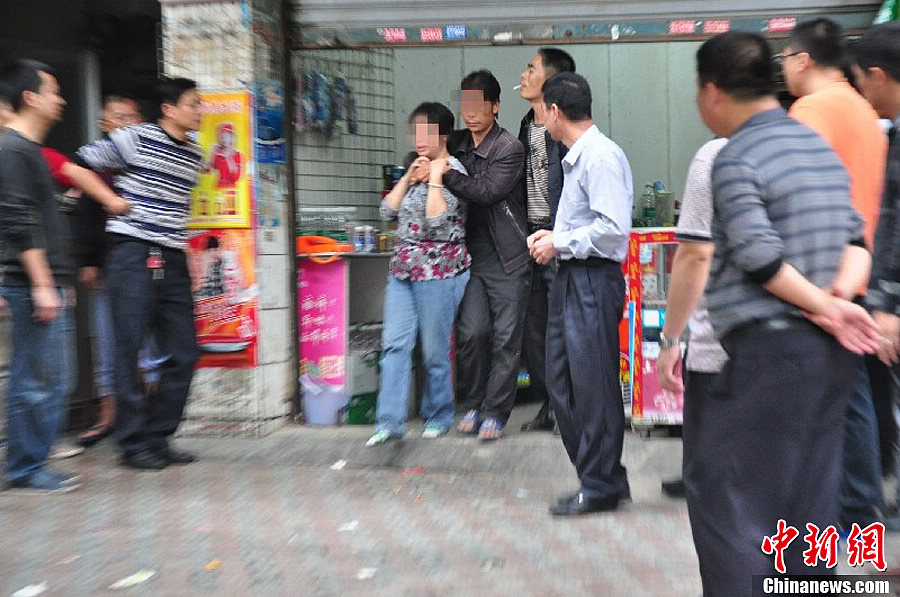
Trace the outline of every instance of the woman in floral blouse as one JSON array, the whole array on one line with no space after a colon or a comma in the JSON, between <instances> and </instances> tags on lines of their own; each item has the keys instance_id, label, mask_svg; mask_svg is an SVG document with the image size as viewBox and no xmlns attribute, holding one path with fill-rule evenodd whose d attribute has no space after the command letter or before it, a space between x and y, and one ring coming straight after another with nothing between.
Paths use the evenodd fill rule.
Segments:
<instances>
[{"instance_id":1,"label":"woman in floral blouse","mask_svg":"<svg viewBox=\"0 0 900 597\"><path fill-rule=\"evenodd\" d=\"M445 434L454 421L453 386L450 352L453 324L469 278L470 257L465 246L465 206L441 184L444 168L448 166L465 174L465 168L447 152L447 139L453 128L455 118L448 108L438 103L423 103L412 112L409 122L415 137L415 149L418 157L380 206L382 218L398 220L397 242L391 262L384 304L384 323L380 389L377 402L377 429L366 445L372 446L402 437L406 430L412 354L417 334L421 337L426 379L421 411L426 423L422 437L433 439ZM429 181L415 183L410 180L410 173L422 164L430 167Z\"/></svg>"}]
</instances>

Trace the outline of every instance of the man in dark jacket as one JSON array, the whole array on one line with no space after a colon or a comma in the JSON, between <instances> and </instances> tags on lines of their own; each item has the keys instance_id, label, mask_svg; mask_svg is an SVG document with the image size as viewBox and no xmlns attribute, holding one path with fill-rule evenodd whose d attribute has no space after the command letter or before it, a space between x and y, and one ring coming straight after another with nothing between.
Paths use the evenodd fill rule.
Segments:
<instances>
[{"instance_id":1,"label":"man in dark jacket","mask_svg":"<svg viewBox=\"0 0 900 597\"><path fill-rule=\"evenodd\" d=\"M456 340L459 390L459 403L466 412L458 427L459 432L477 434L481 440L495 440L501 436L514 403L531 271L527 245L526 212L523 191L524 149L519 141L496 122L500 101L500 85L490 71L480 70L468 74L461 83L462 115L468 129L453 132L447 146L466 168L468 176L452 170L445 171L443 183L450 191L468 203L466 243L472 258L471 277L460 308Z\"/></svg>"},{"instance_id":2,"label":"man in dark jacket","mask_svg":"<svg viewBox=\"0 0 900 597\"><path fill-rule=\"evenodd\" d=\"M575 72L575 62L567 52L554 48L540 48L521 76L520 91L522 98L530 102L533 108L522 119L519 136L526 153L523 193L526 198L528 231L529 235L541 230L552 230L563 184L562 160L568 150L561 142L552 140L544 125L543 95L542 88L545 81L560 72ZM536 264L532 268L531 285L524 331L523 354L534 394L542 403L536 418L522 426L522 431L551 431L555 426L554 416L550 408L546 382L546 335L549 289L556 270L556 261L544 265Z\"/></svg>"}]
</instances>

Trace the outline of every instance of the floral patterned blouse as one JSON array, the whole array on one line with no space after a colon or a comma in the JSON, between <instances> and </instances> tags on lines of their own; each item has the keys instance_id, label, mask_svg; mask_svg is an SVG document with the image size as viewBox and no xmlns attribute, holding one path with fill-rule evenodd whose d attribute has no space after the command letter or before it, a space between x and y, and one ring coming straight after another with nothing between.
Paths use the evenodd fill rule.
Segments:
<instances>
[{"instance_id":1,"label":"floral patterned blouse","mask_svg":"<svg viewBox=\"0 0 900 597\"><path fill-rule=\"evenodd\" d=\"M391 210L383 200L381 207L381 215L384 220L398 219L397 240L389 268L391 275L401 280L420 281L447 279L456 276L469 269L471 259L465 245L465 204L447 189L441 189L447 205L446 211L439 216L431 218L426 216L426 206L428 190L428 183L419 183L410 186L400 203L399 210ZM452 156L447 159L451 168L466 175L466 170L458 160Z\"/></svg>"}]
</instances>

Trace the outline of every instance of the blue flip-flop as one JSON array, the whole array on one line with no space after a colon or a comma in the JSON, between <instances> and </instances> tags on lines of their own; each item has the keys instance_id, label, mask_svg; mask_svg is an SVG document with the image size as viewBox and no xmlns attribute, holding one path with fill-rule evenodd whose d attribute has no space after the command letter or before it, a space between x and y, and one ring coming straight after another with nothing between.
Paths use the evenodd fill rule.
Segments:
<instances>
[{"instance_id":1,"label":"blue flip-flop","mask_svg":"<svg viewBox=\"0 0 900 597\"><path fill-rule=\"evenodd\" d=\"M504 426L502 422L497 417L486 417L481 424L478 433L479 440L484 442L491 441L495 441L503 436ZM496 437L483 437L482 434L486 432L499 432Z\"/></svg>"}]
</instances>

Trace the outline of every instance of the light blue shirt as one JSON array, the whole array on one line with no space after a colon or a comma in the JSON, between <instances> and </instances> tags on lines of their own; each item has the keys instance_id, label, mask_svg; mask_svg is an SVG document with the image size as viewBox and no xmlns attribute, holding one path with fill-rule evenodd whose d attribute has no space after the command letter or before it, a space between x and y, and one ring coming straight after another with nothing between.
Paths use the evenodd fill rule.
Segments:
<instances>
[{"instance_id":1,"label":"light blue shirt","mask_svg":"<svg viewBox=\"0 0 900 597\"><path fill-rule=\"evenodd\" d=\"M553 232L554 246L562 260L601 257L620 262L625 260L630 231L633 202L632 174L628 160L621 148L592 125L572 146L563 160L564 182Z\"/></svg>"}]
</instances>

